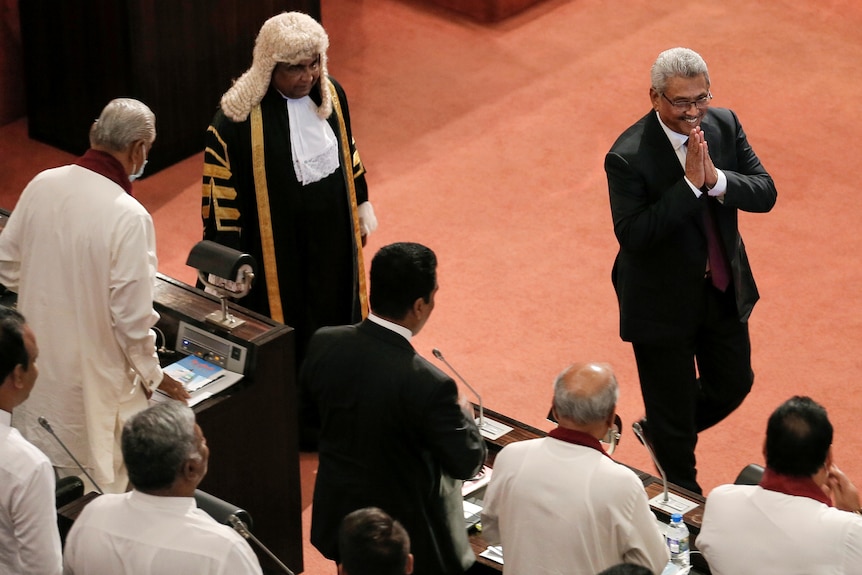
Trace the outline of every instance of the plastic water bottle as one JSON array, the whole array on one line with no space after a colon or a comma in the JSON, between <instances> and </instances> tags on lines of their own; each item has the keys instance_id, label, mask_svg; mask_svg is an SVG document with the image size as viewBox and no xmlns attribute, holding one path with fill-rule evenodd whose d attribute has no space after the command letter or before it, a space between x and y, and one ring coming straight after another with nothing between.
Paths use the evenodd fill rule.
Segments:
<instances>
[{"instance_id":1,"label":"plastic water bottle","mask_svg":"<svg viewBox=\"0 0 862 575\"><path fill-rule=\"evenodd\" d=\"M671 517L671 521L667 529L666 541L670 551L671 561L673 564L685 567L690 565L689 531L680 514L675 512Z\"/></svg>"}]
</instances>

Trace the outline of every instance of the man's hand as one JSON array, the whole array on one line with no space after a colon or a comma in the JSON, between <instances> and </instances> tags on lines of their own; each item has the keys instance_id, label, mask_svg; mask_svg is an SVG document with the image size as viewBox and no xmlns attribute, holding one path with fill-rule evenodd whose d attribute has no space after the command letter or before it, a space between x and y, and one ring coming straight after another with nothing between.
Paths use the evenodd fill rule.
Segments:
<instances>
[{"instance_id":1,"label":"man's hand","mask_svg":"<svg viewBox=\"0 0 862 575\"><path fill-rule=\"evenodd\" d=\"M834 463L828 470L826 484L828 488L828 493L831 497L835 507L842 510L854 512L860 510L860 501L857 489L849 479Z\"/></svg>"},{"instance_id":2,"label":"man's hand","mask_svg":"<svg viewBox=\"0 0 862 575\"><path fill-rule=\"evenodd\" d=\"M717 184L718 180L718 172L711 159L708 149L708 144L704 138L703 144L704 148L704 176L705 178L704 182L707 188L710 189L714 188Z\"/></svg>"},{"instance_id":3,"label":"man's hand","mask_svg":"<svg viewBox=\"0 0 862 575\"><path fill-rule=\"evenodd\" d=\"M696 126L690 133L687 145L686 157L685 174L689 181L697 188L702 188L705 181L705 167L704 157L708 155L705 149L705 143L703 138L703 134L700 128Z\"/></svg>"},{"instance_id":4,"label":"man's hand","mask_svg":"<svg viewBox=\"0 0 862 575\"><path fill-rule=\"evenodd\" d=\"M187 403L187 400L192 396L184 389L183 385L167 374L163 374L162 380L159 386L159 389L170 397L177 400Z\"/></svg>"},{"instance_id":5,"label":"man's hand","mask_svg":"<svg viewBox=\"0 0 862 575\"><path fill-rule=\"evenodd\" d=\"M474 421L476 416L475 415L474 408L470 400L466 397L463 394L459 393L458 398L458 402L460 407L465 415L470 421Z\"/></svg>"}]
</instances>

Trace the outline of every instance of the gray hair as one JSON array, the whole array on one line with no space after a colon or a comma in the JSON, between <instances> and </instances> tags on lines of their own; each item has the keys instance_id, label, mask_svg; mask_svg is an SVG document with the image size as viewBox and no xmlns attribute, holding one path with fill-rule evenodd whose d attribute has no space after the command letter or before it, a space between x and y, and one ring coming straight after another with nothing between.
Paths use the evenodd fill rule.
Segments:
<instances>
[{"instance_id":1,"label":"gray hair","mask_svg":"<svg viewBox=\"0 0 862 575\"><path fill-rule=\"evenodd\" d=\"M558 418L568 419L580 425L588 425L606 419L614 410L619 398L619 389L617 381L607 364L598 363L596 364L575 364L568 367L559 374L554 382L554 397L553 404ZM572 390L566 381L572 369L579 370L590 365L605 368L610 372L606 383L598 392L591 395L585 395L582 390Z\"/></svg>"},{"instance_id":2,"label":"gray hair","mask_svg":"<svg viewBox=\"0 0 862 575\"><path fill-rule=\"evenodd\" d=\"M113 100L106 105L98 119L93 124L90 131L90 146L95 147L101 147L114 152L121 152L126 150L134 143L141 140L151 143L156 138L155 121L155 116L148 106L137 100L129 98L119 98Z\"/></svg>"},{"instance_id":3,"label":"gray hair","mask_svg":"<svg viewBox=\"0 0 862 575\"><path fill-rule=\"evenodd\" d=\"M698 53L688 48L678 47L663 51L657 58L651 68L651 80L652 86L658 93L664 93L668 79L674 77L692 78L704 74L707 86L711 85L706 63Z\"/></svg>"},{"instance_id":4,"label":"gray hair","mask_svg":"<svg viewBox=\"0 0 862 575\"><path fill-rule=\"evenodd\" d=\"M199 451L195 434L195 415L191 408L181 402L174 400L167 400L156 404L136 414L127 421L123 429L121 441L122 452L132 485L139 490L146 491L170 487L186 461L201 457Z\"/></svg>"}]
</instances>

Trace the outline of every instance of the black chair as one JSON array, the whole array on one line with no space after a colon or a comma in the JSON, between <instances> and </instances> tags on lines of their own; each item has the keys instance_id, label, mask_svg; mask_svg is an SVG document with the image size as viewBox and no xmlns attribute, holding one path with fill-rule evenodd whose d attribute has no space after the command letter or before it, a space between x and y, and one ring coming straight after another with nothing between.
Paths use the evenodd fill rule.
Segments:
<instances>
[{"instance_id":1,"label":"black chair","mask_svg":"<svg viewBox=\"0 0 862 575\"><path fill-rule=\"evenodd\" d=\"M69 503L78 499L84 495L84 485L82 480L76 476L68 476L56 480L55 491L55 507L58 509Z\"/></svg>"},{"instance_id":2,"label":"black chair","mask_svg":"<svg viewBox=\"0 0 862 575\"><path fill-rule=\"evenodd\" d=\"M757 464L751 463L741 470L734 482L737 485L758 485L764 473L764 468Z\"/></svg>"},{"instance_id":3,"label":"black chair","mask_svg":"<svg viewBox=\"0 0 862 575\"><path fill-rule=\"evenodd\" d=\"M232 515L234 515L239 519L251 530L253 523L250 514L246 511L234 505L205 492L198 489L195 492L195 499L198 507L207 513L218 522L233 528L228 518Z\"/></svg>"}]
</instances>

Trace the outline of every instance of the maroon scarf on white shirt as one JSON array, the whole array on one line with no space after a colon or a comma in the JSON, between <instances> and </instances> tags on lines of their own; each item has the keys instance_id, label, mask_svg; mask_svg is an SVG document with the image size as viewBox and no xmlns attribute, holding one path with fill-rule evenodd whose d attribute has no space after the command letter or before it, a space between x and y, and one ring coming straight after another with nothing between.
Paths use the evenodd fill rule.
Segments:
<instances>
[{"instance_id":1,"label":"maroon scarf on white shirt","mask_svg":"<svg viewBox=\"0 0 862 575\"><path fill-rule=\"evenodd\" d=\"M600 441L594 437L586 433L561 427L557 427L549 432L548 436L562 441L592 448L597 450L610 458L606 451L602 448Z\"/></svg>"},{"instance_id":2,"label":"maroon scarf on white shirt","mask_svg":"<svg viewBox=\"0 0 862 575\"><path fill-rule=\"evenodd\" d=\"M767 467L765 470L761 480L759 486L765 489L790 495L797 496L808 497L814 499L831 507L832 503L830 499L818 485L809 477L797 477L781 474L772 470Z\"/></svg>"},{"instance_id":3,"label":"maroon scarf on white shirt","mask_svg":"<svg viewBox=\"0 0 862 575\"><path fill-rule=\"evenodd\" d=\"M92 149L88 149L83 156L79 157L74 163L101 175L109 179L121 187L127 194L132 195L132 185L128 175L123 166L118 160L108 153Z\"/></svg>"}]
</instances>

